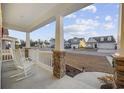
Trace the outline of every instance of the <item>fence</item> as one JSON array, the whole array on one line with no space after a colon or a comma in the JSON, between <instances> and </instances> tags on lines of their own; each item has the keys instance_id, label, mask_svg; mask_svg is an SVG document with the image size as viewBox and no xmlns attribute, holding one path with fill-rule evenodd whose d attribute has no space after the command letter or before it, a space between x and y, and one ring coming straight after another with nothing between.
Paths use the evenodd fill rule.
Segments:
<instances>
[{"instance_id":1,"label":"fence","mask_svg":"<svg viewBox=\"0 0 124 93\"><path fill-rule=\"evenodd\" d=\"M11 61L12 59L12 55L9 49L3 49L2 52L2 61Z\"/></svg>"}]
</instances>

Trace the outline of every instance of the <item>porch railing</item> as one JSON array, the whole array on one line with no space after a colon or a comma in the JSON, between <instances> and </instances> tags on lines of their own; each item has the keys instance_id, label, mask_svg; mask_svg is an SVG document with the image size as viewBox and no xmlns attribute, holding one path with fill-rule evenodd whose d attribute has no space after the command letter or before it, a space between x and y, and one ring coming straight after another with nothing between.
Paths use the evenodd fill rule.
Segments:
<instances>
[{"instance_id":1,"label":"porch railing","mask_svg":"<svg viewBox=\"0 0 124 93\"><path fill-rule=\"evenodd\" d=\"M38 49L30 49L29 53L29 57L31 57L35 63L45 68L46 69L51 70L51 72L53 68L52 67L52 55L53 55L52 51L41 51Z\"/></svg>"},{"instance_id":2,"label":"porch railing","mask_svg":"<svg viewBox=\"0 0 124 93\"><path fill-rule=\"evenodd\" d=\"M7 61L11 61L12 59L12 55L9 49L2 49L2 62Z\"/></svg>"}]
</instances>

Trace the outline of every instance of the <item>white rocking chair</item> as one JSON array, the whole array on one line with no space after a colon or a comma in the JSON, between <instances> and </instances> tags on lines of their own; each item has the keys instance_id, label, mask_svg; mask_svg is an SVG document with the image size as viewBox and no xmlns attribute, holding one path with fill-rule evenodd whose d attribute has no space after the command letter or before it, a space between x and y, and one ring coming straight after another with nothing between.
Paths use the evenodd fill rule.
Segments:
<instances>
[{"instance_id":1,"label":"white rocking chair","mask_svg":"<svg viewBox=\"0 0 124 93\"><path fill-rule=\"evenodd\" d=\"M31 72L33 64L31 59L29 58L25 58L24 53L21 53L23 52L19 49L12 50L11 48L12 58L14 59L14 63L17 69L21 69L22 71L14 75L10 76L10 78L19 77L19 78L15 80L17 81L22 80L31 76L32 74L32 70Z\"/></svg>"}]
</instances>

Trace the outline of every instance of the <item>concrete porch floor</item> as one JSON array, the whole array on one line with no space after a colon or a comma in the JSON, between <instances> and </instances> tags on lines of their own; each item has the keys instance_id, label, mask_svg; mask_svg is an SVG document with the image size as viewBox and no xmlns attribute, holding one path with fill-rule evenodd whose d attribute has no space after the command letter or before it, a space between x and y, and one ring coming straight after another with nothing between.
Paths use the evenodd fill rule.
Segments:
<instances>
[{"instance_id":1,"label":"concrete porch floor","mask_svg":"<svg viewBox=\"0 0 124 93\"><path fill-rule=\"evenodd\" d=\"M30 77L26 79L16 82L15 79L17 78L8 78L12 75L18 72L20 70L17 70L14 66L13 62L12 61L10 62L3 62L2 65L2 89L91 89L96 87L93 87L84 83L78 81L68 76L64 76L62 79L58 79L54 77L53 78L52 72L49 71L38 66L39 65L34 65L32 69L33 73L34 74Z\"/></svg>"}]
</instances>

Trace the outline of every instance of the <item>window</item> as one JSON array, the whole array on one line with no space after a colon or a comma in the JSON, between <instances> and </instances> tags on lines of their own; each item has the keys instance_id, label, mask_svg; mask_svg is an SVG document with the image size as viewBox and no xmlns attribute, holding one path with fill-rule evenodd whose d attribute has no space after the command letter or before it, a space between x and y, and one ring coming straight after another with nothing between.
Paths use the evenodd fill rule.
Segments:
<instances>
[{"instance_id":1,"label":"window","mask_svg":"<svg viewBox=\"0 0 124 93\"><path fill-rule=\"evenodd\" d=\"M74 39L74 42L77 42L77 39Z\"/></svg>"},{"instance_id":2,"label":"window","mask_svg":"<svg viewBox=\"0 0 124 93\"><path fill-rule=\"evenodd\" d=\"M103 36L101 39L100 37L100 41L104 41L104 40Z\"/></svg>"},{"instance_id":3,"label":"window","mask_svg":"<svg viewBox=\"0 0 124 93\"><path fill-rule=\"evenodd\" d=\"M110 37L108 37L107 40L110 41L113 39Z\"/></svg>"}]
</instances>

